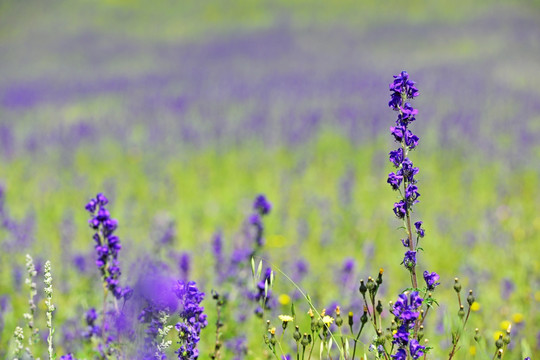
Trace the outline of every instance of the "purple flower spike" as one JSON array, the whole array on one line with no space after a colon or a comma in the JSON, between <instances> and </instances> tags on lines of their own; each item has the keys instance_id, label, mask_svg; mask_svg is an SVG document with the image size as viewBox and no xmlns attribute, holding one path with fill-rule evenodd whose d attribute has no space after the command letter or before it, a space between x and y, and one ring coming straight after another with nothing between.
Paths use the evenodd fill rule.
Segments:
<instances>
[{"instance_id":1,"label":"purple flower spike","mask_svg":"<svg viewBox=\"0 0 540 360\"><path fill-rule=\"evenodd\" d=\"M194 360L198 359L199 353L197 346L200 340L200 333L202 329L206 327L208 323L204 309L200 304L203 299L205 294L199 291L195 282L187 282L179 281L175 289L175 293L180 301L182 307L180 313L180 322L176 324L175 328L180 333L178 335L180 347L176 352L180 360Z\"/></svg>"},{"instance_id":2,"label":"purple flower spike","mask_svg":"<svg viewBox=\"0 0 540 360\"><path fill-rule=\"evenodd\" d=\"M116 299L122 299L126 300L130 297L125 295L130 292L128 287L124 291L119 285L119 278L121 271L117 260L118 254L122 247L119 238L114 233L118 226L117 220L110 217L110 212L104 207L108 204L108 200L102 193L98 193L95 199L91 199L84 208L90 212L92 216L89 221L89 225L95 232L93 236L97 256L96 265L100 271L104 282L108 290L114 295Z\"/></svg>"}]
</instances>

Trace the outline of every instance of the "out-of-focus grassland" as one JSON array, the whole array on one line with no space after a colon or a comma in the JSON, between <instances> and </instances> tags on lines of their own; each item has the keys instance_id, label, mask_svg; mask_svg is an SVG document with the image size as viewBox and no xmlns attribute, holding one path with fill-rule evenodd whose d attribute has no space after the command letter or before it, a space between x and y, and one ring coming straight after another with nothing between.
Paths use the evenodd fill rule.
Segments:
<instances>
[{"instance_id":1,"label":"out-of-focus grassland","mask_svg":"<svg viewBox=\"0 0 540 360\"><path fill-rule=\"evenodd\" d=\"M192 277L210 291L213 281L210 238L219 229L229 241L238 235L256 194L265 193L275 207L266 222L268 259L290 273L294 254L310 262L310 273L302 285L322 307L345 296L333 284L345 258L355 258L359 277L373 276L381 266L385 269L387 302L406 286L409 277L401 265L399 222L391 214L395 195L385 181L390 168L386 155L394 146L386 133L395 116L386 106L387 84L402 67L420 74L419 117L411 127L421 135L420 146L411 155L419 170L420 200L414 215L424 221L427 233L418 266L441 274L440 302L448 305L440 312L454 315L453 277L460 276L465 288L474 288L481 308L470 321L490 340L502 322L523 314L514 355L519 358L523 340L538 354L540 283L539 164L538 89L538 46L534 46L533 35L513 28L521 23L538 32L537 5L488 1L429 2L411 1L405 6L395 2L321 1L160 1L107 1L7 2L0 3L0 75L0 124L4 126L0 177L5 187L5 205L14 219L33 218L28 244L17 244L10 233L2 231L4 250L0 256L0 295L7 294L10 306L3 315L0 348L5 349L26 308L27 290L17 289L14 273L28 251L40 260L51 259L59 290L55 294L57 326L100 303L98 272L93 269L92 240L83 203L100 190L111 196L111 213L119 220L125 268L122 281L133 282L128 265L157 252L152 230L157 215L166 214L177 221L177 240L160 257L173 263L167 252L188 251L194 253ZM362 105L352 117L361 140L354 139L346 124L335 120L342 109L357 101ZM181 97L188 97L188 111L162 110L160 99ZM313 133L308 120L298 129L293 122L314 108L320 113ZM76 273L70 255L86 254L88 273ZM269 41L269 53L244 51L241 46L253 47L260 34L261 48ZM501 286L506 278L516 286L510 298L503 301ZM278 275L276 293L290 293L294 288ZM265 90L272 77L298 79ZM72 220L69 245L62 241L66 218ZM243 124L246 114L261 112L270 116ZM203 353L212 346L212 330L203 337ZM70 135L79 123L90 128L89 133ZM250 85L235 94L233 80ZM444 335L432 335L435 346L448 340ZM238 47L239 58L227 53L227 46ZM295 130L301 141L286 139ZM366 248L374 246L373 257L366 257ZM333 74L346 85L332 84ZM259 345L258 338L252 338L253 352ZM272 56L283 45L285 54ZM22 102L15 96L22 85ZM193 127L178 130L179 122ZM284 27L286 35L272 37ZM107 85L120 77L120 85ZM307 88L314 93L298 95Z\"/></svg>"}]
</instances>

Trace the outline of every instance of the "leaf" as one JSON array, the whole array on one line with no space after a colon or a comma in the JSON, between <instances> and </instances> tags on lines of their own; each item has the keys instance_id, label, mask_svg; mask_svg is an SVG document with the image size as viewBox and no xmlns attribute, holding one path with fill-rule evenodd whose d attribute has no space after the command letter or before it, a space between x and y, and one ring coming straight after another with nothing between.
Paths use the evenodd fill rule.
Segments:
<instances>
[{"instance_id":1,"label":"leaf","mask_svg":"<svg viewBox=\"0 0 540 360\"><path fill-rule=\"evenodd\" d=\"M254 278L256 273L255 270L255 262L253 256L251 259L251 265L252 275Z\"/></svg>"},{"instance_id":2,"label":"leaf","mask_svg":"<svg viewBox=\"0 0 540 360\"><path fill-rule=\"evenodd\" d=\"M256 278L259 279L260 279L262 271L262 259L259 263L257 270L257 274Z\"/></svg>"}]
</instances>

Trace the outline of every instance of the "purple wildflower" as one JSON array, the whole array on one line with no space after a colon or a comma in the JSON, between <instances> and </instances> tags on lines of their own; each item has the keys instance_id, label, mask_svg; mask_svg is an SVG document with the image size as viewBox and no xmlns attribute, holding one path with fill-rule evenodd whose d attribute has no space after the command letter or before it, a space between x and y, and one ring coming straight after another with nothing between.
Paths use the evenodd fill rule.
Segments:
<instances>
[{"instance_id":1,"label":"purple wildflower","mask_svg":"<svg viewBox=\"0 0 540 360\"><path fill-rule=\"evenodd\" d=\"M397 217L402 219L406 216L407 210L407 203L404 201L402 200L397 203L394 204L394 212Z\"/></svg>"},{"instance_id":2,"label":"purple wildflower","mask_svg":"<svg viewBox=\"0 0 540 360\"><path fill-rule=\"evenodd\" d=\"M264 226L262 221L262 217L270 212L272 207L264 195L258 195L255 199L253 207L256 212L250 215L248 219L248 223L252 225L255 229L255 243L258 249L264 245L264 240L263 236L264 230Z\"/></svg>"},{"instance_id":3,"label":"purple wildflower","mask_svg":"<svg viewBox=\"0 0 540 360\"><path fill-rule=\"evenodd\" d=\"M406 360L407 358L407 352L403 348L399 348L396 353L397 354L392 355L392 359L393 358L396 360Z\"/></svg>"},{"instance_id":4,"label":"purple wildflower","mask_svg":"<svg viewBox=\"0 0 540 360\"><path fill-rule=\"evenodd\" d=\"M76 358L72 355L74 354L69 353L65 355L63 355L58 359L63 360L76 360Z\"/></svg>"},{"instance_id":5,"label":"purple wildflower","mask_svg":"<svg viewBox=\"0 0 540 360\"><path fill-rule=\"evenodd\" d=\"M437 285L440 285L440 282L436 282L440 279L440 277L436 272L432 272L431 275L428 271L424 271L423 275L428 289L429 290L431 291L434 290Z\"/></svg>"},{"instance_id":6,"label":"purple wildflower","mask_svg":"<svg viewBox=\"0 0 540 360\"><path fill-rule=\"evenodd\" d=\"M117 228L118 224L117 220L110 217L110 213L104 206L108 204L108 200L103 194L99 193L95 199L91 199L84 208L92 214L89 223L90 227L96 231L93 237L95 244L95 249L97 254L96 265L100 271L104 282L113 295L117 299L124 297L124 295L129 294L129 287L122 289L119 285L119 279L121 272L118 260L118 256L121 246L119 238L113 234Z\"/></svg>"},{"instance_id":7,"label":"purple wildflower","mask_svg":"<svg viewBox=\"0 0 540 360\"><path fill-rule=\"evenodd\" d=\"M256 198L253 206L255 210L257 210L260 215L265 215L269 213L272 207L271 203L268 201L264 195L260 194Z\"/></svg>"},{"instance_id":8,"label":"purple wildflower","mask_svg":"<svg viewBox=\"0 0 540 360\"><path fill-rule=\"evenodd\" d=\"M95 308L90 308L87 312L85 317L87 326L87 328L85 332L83 332L83 336L87 339L89 339L93 336L99 336L101 332L100 327L96 324L97 316L98 316L96 311Z\"/></svg>"},{"instance_id":9,"label":"purple wildflower","mask_svg":"<svg viewBox=\"0 0 540 360\"><path fill-rule=\"evenodd\" d=\"M405 197L409 206L411 206L418 201L416 199L421 196L418 192L418 188L416 185L410 184L406 189L405 193Z\"/></svg>"},{"instance_id":10,"label":"purple wildflower","mask_svg":"<svg viewBox=\"0 0 540 360\"><path fill-rule=\"evenodd\" d=\"M389 160L395 165L393 166L399 167L402 162L403 162L404 158L404 156L403 149L399 148L399 149L390 152L389 155L390 155Z\"/></svg>"},{"instance_id":11,"label":"purple wildflower","mask_svg":"<svg viewBox=\"0 0 540 360\"><path fill-rule=\"evenodd\" d=\"M402 263L407 269L412 269L416 264L416 251L410 251L410 250L406 252Z\"/></svg>"},{"instance_id":12,"label":"purple wildflower","mask_svg":"<svg viewBox=\"0 0 540 360\"><path fill-rule=\"evenodd\" d=\"M424 355L424 353L425 347L420 345L418 341L416 339L412 339L409 344L410 353L413 358L413 359L417 359L422 356Z\"/></svg>"},{"instance_id":13,"label":"purple wildflower","mask_svg":"<svg viewBox=\"0 0 540 360\"><path fill-rule=\"evenodd\" d=\"M425 231L422 227L422 221L417 221L419 222L415 222L415 225L414 223L417 233L417 235L421 238L423 238L425 235Z\"/></svg>"},{"instance_id":14,"label":"purple wildflower","mask_svg":"<svg viewBox=\"0 0 540 360\"><path fill-rule=\"evenodd\" d=\"M176 328L179 333L179 340L180 348L177 350L178 358L182 360L193 360L198 359L199 353L197 346L200 340L200 333L203 328L207 326L207 321L206 316L203 312L205 308L199 305L203 299L205 294L199 291L195 283L191 281L186 283L182 281L178 281L175 292L180 301L182 307L180 313L180 322L176 324Z\"/></svg>"},{"instance_id":15,"label":"purple wildflower","mask_svg":"<svg viewBox=\"0 0 540 360\"><path fill-rule=\"evenodd\" d=\"M389 174L388 177L387 183L391 185L394 190L398 190L401 183L403 179L403 176L398 175L393 172Z\"/></svg>"}]
</instances>

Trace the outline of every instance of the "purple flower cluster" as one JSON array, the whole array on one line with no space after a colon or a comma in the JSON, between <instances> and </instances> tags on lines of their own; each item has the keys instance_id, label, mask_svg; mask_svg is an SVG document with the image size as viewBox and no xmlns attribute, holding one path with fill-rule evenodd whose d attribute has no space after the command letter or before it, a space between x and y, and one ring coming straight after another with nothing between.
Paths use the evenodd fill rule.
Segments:
<instances>
[{"instance_id":1,"label":"purple flower cluster","mask_svg":"<svg viewBox=\"0 0 540 360\"><path fill-rule=\"evenodd\" d=\"M179 342L181 345L177 353L180 360L193 360L198 359L199 353L197 346L200 340L200 333L203 328L207 326L207 319L204 313L204 307L200 306L205 294L199 291L195 282L191 281L186 283L180 280L175 288L175 292L180 301L182 308L180 312L181 321L176 324L176 329L179 333Z\"/></svg>"},{"instance_id":2,"label":"purple flower cluster","mask_svg":"<svg viewBox=\"0 0 540 360\"><path fill-rule=\"evenodd\" d=\"M255 211L249 218L249 223L254 226L256 231L255 238L255 242L258 247L262 247L264 245L264 241L263 236L264 228L262 220L262 216L269 214L273 205L269 202L264 195L260 194L256 198L254 202L253 207Z\"/></svg>"},{"instance_id":3,"label":"purple flower cluster","mask_svg":"<svg viewBox=\"0 0 540 360\"><path fill-rule=\"evenodd\" d=\"M96 244L95 248L97 255L96 264L100 271L108 290L113 294L116 299L122 298L127 299L131 296L132 291L129 287L121 288L119 285L119 279L121 272L118 260L118 254L121 248L120 240L114 233L118 225L118 220L111 218L110 214L106 207L108 200L102 193L98 193L96 197L90 200L84 208L92 215L89 221L90 226L95 232L93 238Z\"/></svg>"},{"instance_id":4,"label":"purple flower cluster","mask_svg":"<svg viewBox=\"0 0 540 360\"><path fill-rule=\"evenodd\" d=\"M86 331L83 332L83 336L87 339L89 339L93 336L99 336L101 332L100 327L96 324L97 316L98 316L96 311L95 308L91 308L87 311L85 319L86 321L87 327Z\"/></svg>"},{"instance_id":5,"label":"purple flower cluster","mask_svg":"<svg viewBox=\"0 0 540 360\"><path fill-rule=\"evenodd\" d=\"M393 343L399 347L396 352L392 357L398 360L407 360L407 353L410 353L413 359L417 359L424 354L425 347L420 345L417 340L418 339L413 338L411 333L414 329L415 323L419 316L419 310L423 302L422 298L418 296L418 292L414 291L409 294L400 294L397 301L395 303L391 312L395 316L395 320L398 325L397 331L394 335Z\"/></svg>"}]
</instances>

